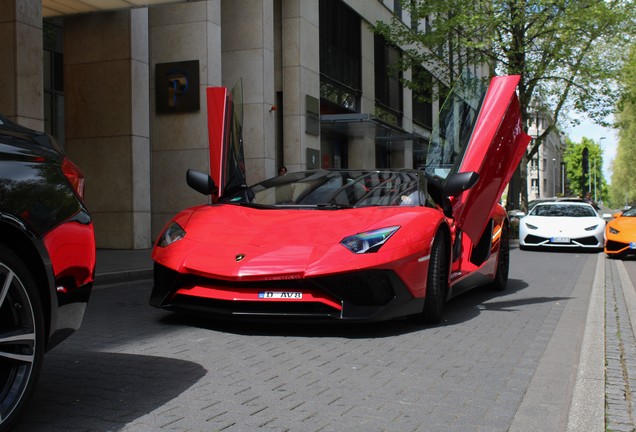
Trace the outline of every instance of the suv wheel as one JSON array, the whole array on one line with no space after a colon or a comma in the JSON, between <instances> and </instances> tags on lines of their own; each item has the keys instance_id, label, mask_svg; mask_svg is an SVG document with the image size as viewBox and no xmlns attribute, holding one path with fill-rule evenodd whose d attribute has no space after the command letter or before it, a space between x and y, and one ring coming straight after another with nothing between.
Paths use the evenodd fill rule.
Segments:
<instances>
[{"instance_id":1,"label":"suv wheel","mask_svg":"<svg viewBox=\"0 0 636 432\"><path fill-rule=\"evenodd\" d=\"M41 304L35 283L27 268L17 255L0 244L0 431L8 430L15 422L34 390L41 366L44 352L44 322Z\"/></svg>"}]
</instances>

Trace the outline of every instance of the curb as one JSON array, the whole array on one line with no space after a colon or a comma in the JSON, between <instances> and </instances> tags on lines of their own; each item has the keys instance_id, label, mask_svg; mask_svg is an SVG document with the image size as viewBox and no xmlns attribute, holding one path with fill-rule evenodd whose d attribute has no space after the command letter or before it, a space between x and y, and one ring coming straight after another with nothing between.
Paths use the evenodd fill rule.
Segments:
<instances>
[{"instance_id":1,"label":"curb","mask_svg":"<svg viewBox=\"0 0 636 432\"><path fill-rule=\"evenodd\" d=\"M137 270L120 271L104 273L99 273L95 275L94 286L136 281L140 280L151 279L153 278L153 269L139 269Z\"/></svg>"}]
</instances>

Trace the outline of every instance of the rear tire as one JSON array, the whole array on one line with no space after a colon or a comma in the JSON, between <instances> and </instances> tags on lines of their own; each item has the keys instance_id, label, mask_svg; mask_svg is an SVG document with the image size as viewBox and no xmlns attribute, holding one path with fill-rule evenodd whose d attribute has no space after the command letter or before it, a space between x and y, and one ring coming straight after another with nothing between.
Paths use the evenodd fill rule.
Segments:
<instances>
[{"instance_id":1,"label":"rear tire","mask_svg":"<svg viewBox=\"0 0 636 432\"><path fill-rule=\"evenodd\" d=\"M495 277L492 283L493 290L502 291L506 288L509 274L509 227L504 223L501 233Z\"/></svg>"},{"instance_id":2,"label":"rear tire","mask_svg":"<svg viewBox=\"0 0 636 432\"><path fill-rule=\"evenodd\" d=\"M436 235L431 249L426 287L425 301L422 314L422 322L430 324L435 324L440 322L442 318L448 290L448 263L447 244L445 236L441 232Z\"/></svg>"},{"instance_id":3,"label":"rear tire","mask_svg":"<svg viewBox=\"0 0 636 432\"><path fill-rule=\"evenodd\" d=\"M7 431L13 426L33 393L42 363L44 351L44 321L41 304L35 283L26 266L17 255L4 246L0 246L0 431Z\"/></svg>"}]
</instances>

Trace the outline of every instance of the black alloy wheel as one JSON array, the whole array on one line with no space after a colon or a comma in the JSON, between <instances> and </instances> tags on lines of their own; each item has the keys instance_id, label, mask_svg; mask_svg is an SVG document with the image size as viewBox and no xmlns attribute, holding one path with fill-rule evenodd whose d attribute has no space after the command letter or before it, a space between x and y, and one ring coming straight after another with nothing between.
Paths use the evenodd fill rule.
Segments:
<instances>
[{"instance_id":1,"label":"black alloy wheel","mask_svg":"<svg viewBox=\"0 0 636 432\"><path fill-rule=\"evenodd\" d=\"M501 233L500 238L497 266L494 280L491 285L495 290L500 291L505 289L508 281L510 257L509 238L509 229L508 225L504 223Z\"/></svg>"},{"instance_id":2,"label":"black alloy wheel","mask_svg":"<svg viewBox=\"0 0 636 432\"><path fill-rule=\"evenodd\" d=\"M34 390L41 366L44 352L44 323L41 304L34 281L23 262L12 252L4 246L0 246L0 431L8 431L15 422Z\"/></svg>"},{"instance_id":3,"label":"black alloy wheel","mask_svg":"<svg viewBox=\"0 0 636 432\"><path fill-rule=\"evenodd\" d=\"M447 243L444 234L440 232L435 236L430 255L424 307L423 307L422 321L429 324L435 324L440 322L442 318L448 290L448 264Z\"/></svg>"}]
</instances>

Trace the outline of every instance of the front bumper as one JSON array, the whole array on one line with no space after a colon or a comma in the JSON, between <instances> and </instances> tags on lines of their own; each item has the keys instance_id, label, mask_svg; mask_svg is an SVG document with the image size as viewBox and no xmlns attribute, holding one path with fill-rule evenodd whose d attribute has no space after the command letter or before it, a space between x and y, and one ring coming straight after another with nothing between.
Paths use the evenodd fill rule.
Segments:
<instances>
[{"instance_id":1,"label":"front bumper","mask_svg":"<svg viewBox=\"0 0 636 432\"><path fill-rule=\"evenodd\" d=\"M623 257L629 255L636 255L636 242L626 242L609 239L605 242L604 252L610 256Z\"/></svg>"},{"instance_id":2,"label":"front bumper","mask_svg":"<svg viewBox=\"0 0 636 432\"><path fill-rule=\"evenodd\" d=\"M230 281L183 274L155 263L154 272L154 284L150 300L152 306L177 311L182 310L217 316L227 316L258 319L279 317L318 320L379 321L418 313L422 311L424 299L414 297L399 277L391 270L374 269L321 277L282 280Z\"/></svg>"},{"instance_id":3,"label":"front bumper","mask_svg":"<svg viewBox=\"0 0 636 432\"><path fill-rule=\"evenodd\" d=\"M520 245L524 247L534 247L541 248L539 247L566 248L580 248L599 249L603 247L603 241L594 235L575 238L568 238L568 241L554 241L552 237L544 237L531 234L527 234L520 238Z\"/></svg>"}]
</instances>

